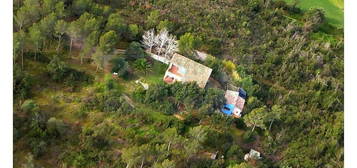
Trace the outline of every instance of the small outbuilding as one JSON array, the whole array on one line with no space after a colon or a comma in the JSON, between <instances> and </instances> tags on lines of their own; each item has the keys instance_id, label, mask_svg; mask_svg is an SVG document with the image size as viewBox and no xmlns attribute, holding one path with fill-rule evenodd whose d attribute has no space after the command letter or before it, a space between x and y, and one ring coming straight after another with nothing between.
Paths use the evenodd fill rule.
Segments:
<instances>
[{"instance_id":1,"label":"small outbuilding","mask_svg":"<svg viewBox=\"0 0 357 168\"><path fill-rule=\"evenodd\" d=\"M226 102L222 109L220 110L224 113L228 115L232 115L232 116L237 118L241 117L241 113L242 113L247 96L247 93L241 88L239 88L238 91L228 90L227 90L225 94Z\"/></svg>"}]
</instances>

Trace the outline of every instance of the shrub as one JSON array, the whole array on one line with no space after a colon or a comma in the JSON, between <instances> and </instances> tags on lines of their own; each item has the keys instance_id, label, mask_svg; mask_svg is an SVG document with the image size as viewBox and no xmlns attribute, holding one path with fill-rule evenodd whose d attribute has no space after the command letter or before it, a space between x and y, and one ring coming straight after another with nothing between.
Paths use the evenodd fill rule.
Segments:
<instances>
[{"instance_id":1,"label":"shrub","mask_svg":"<svg viewBox=\"0 0 357 168\"><path fill-rule=\"evenodd\" d=\"M104 101L104 107L103 111L106 112L113 112L118 110L122 105L123 104L125 103L125 99L124 101L121 97L113 96L108 96Z\"/></svg>"},{"instance_id":2,"label":"shrub","mask_svg":"<svg viewBox=\"0 0 357 168\"><path fill-rule=\"evenodd\" d=\"M150 71L151 71L151 65L147 60L146 58L139 58L141 59L137 59L134 63L134 65L135 69L139 71L144 73L145 74Z\"/></svg>"},{"instance_id":3,"label":"shrub","mask_svg":"<svg viewBox=\"0 0 357 168\"><path fill-rule=\"evenodd\" d=\"M171 87L171 92L172 96L174 96L176 100L177 101L185 105L186 108L192 108L190 109L197 108L198 108L202 106L202 104L205 92L204 89L198 87L198 86L195 82L187 83L181 83L177 82L172 85L169 85L170 89Z\"/></svg>"},{"instance_id":4,"label":"shrub","mask_svg":"<svg viewBox=\"0 0 357 168\"><path fill-rule=\"evenodd\" d=\"M122 102L121 106L120 107L116 109L116 114L127 114L133 111L133 108L126 102Z\"/></svg>"},{"instance_id":5,"label":"shrub","mask_svg":"<svg viewBox=\"0 0 357 168\"><path fill-rule=\"evenodd\" d=\"M166 114L172 114L177 111L177 104L183 105L187 109L199 109L200 113L205 114L212 114L215 109L219 108L223 104L225 100L223 91L216 89L209 89L206 91L198 86L195 82L187 83L183 83L177 82L170 85L163 83L159 83L151 87L147 90L140 89L134 92L134 98L146 104L150 104L154 106L164 110Z\"/></svg>"},{"instance_id":6,"label":"shrub","mask_svg":"<svg viewBox=\"0 0 357 168\"><path fill-rule=\"evenodd\" d=\"M203 104L207 105L211 105L210 113L211 113L216 109L220 109L225 102L226 100L224 96L225 93L222 90L214 88L208 88L210 89L206 90L204 97L204 101Z\"/></svg>"},{"instance_id":7,"label":"shrub","mask_svg":"<svg viewBox=\"0 0 357 168\"><path fill-rule=\"evenodd\" d=\"M232 61L228 60L223 60L222 63L227 71L231 73L236 70L236 66Z\"/></svg>"},{"instance_id":8,"label":"shrub","mask_svg":"<svg viewBox=\"0 0 357 168\"><path fill-rule=\"evenodd\" d=\"M35 167L33 155L30 153L28 153L25 158L26 160L27 161L23 164L22 165L23 168L34 168Z\"/></svg>"},{"instance_id":9,"label":"shrub","mask_svg":"<svg viewBox=\"0 0 357 168\"><path fill-rule=\"evenodd\" d=\"M143 87L139 87L133 92L133 96L134 100L139 102L144 103L145 98L146 94L146 89L145 91Z\"/></svg>"},{"instance_id":10,"label":"shrub","mask_svg":"<svg viewBox=\"0 0 357 168\"><path fill-rule=\"evenodd\" d=\"M215 38L209 38L207 44L208 42L208 53L215 55L220 55L222 52L222 44L223 44L221 39Z\"/></svg>"},{"instance_id":11,"label":"shrub","mask_svg":"<svg viewBox=\"0 0 357 168\"><path fill-rule=\"evenodd\" d=\"M185 116L184 125L187 126L197 125L199 122L201 120L192 115L192 113L189 113L189 114Z\"/></svg>"},{"instance_id":12,"label":"shrub","mask_svg":"<svg viewBox=\"0 0 357 168\"><path fill-rule=\"evenodd\" d=\"M165 113L166 114L174 114L177 110L177 109L174 103L171 102L166 100L167 101L164 101L156 104L160 105L159 106L159 109Z\"/></svg>"},{"instance_id":13,"label":"shrub","mask_svg":"<svg viewBox=\"0 0 357 168\"><path fill-rule=\"evenodd\" d=\"M240 119L235 119L234 122L237 128L241 129L245 129L246 127L246 126L242 118L238 118Z\"/></svg>"},{"instance_id":14,"label":"shrub","mask_svg":"<svg viewBox=\"0 0 357 168\"><path fill-rule=\"evenodd\" d=\"M31 88L33 85L33 80L32 78L27 72L23 71L15 64L14 69L13 79L14 87L13 89L14 97L18 97L22 99L24 99L30 97L31 93Z\"/></svg>"},{"instance_id":15,"label":"shrub","mask_svg":"<svg viewBox=\"0 0 357 168\"><path fill-rule=\"evenodd\" d=\"M208 104L206 104L204 105L198 109L198 113L203 116L212 114L214 112L214 108L213 110L212 105Z\"/></svg>"},{"instance_id":16,"label":"shrub","mask_svg":"<svg viewBox=\"0 0 357 168\"><path fill-rule=\"evenodd\" d=\"M113 66L111 72L113 73L115 72L119 74L117 75L122 77L124 76L128 73L129 65L125 60L124 58L115 58L117 59L113 59L111 62Z\"/></svg>"},{"instance_id":17,"label":"shrub","mask_svg":"<svg viewBox=\"0 0 357 168\"><path fill-rule=\"evenodd\" d=\"M325 17L325 13L323 9L309 9L304 15L305 27L307 29L316 30L324 23L326 19Z\"/></svg>"},{"instance_id":18,"label":"shrub","mask_svg":"<svg viewBox=\"0 0 357 168\"><path fill-rule=\"evenodd\" d=\"M89 111L84 108L83 109L83 105L82 108L76 111L75 110L74 117L76 117L78 119L82 119L86 117L87 117L88 113L87 112Z\"/></svg>"},{"instance_id":19,"label":"shrub","mask_svg":"<svg viewBox=\"0 0 357 168\"><path fill-rule=\"evenodd\" d=\"M138 25L134 24L130 24L128 28L129 33L128 34L129 38L128 36L128 39L133 40L137 39L137 37L139 33L140 29Z\"/></svg>"},{"instance_id":20,"label":"shrub","mask_svg":"<svg viewBox=\"0 0 357 168\"><path fill-rule=\"evenodd\" d=\"M245 132L244 132L243 136L243 140L245 143L249 143L254 141L255 139L255 135L258 133L255 132L247 131Z\"/></svg>"},{"instance_id":21,"label":"shrub","mask_svg":"<svg viewBox=\"0 0 357 168\"><path fill-rule=\"evenodd\" d=\"M49 75L53 80L57 81L61 81L66 76L67 68L68 68L64 62L60 61L60 59L56 56L57 57L53 57L53 58L47 66L47 70L49 74Z\"/></svg>"},{"instance_id":22,"label":"shrub","mask_svg":"<svg viewBox=\"0 0 357 168\"><path fill-rule=\"evenodd\" d=\"M117 32L118 34L122 36L122 35L126 33L127 29L127 25L125 24L124 19L120 16L121 15L117 13L113 13L109 15L107 24L106 25L106 30L108 31L113 30Z\"/></svg>"},{"instance_id":23,"label":"shrub","mask_svg":"<svg viewBox=\"0 0 357 168\"><path fill-rule=\"evenodd\" d=\"M30 145L29 143L32 152L35 158L37 158L43 154L46 150L47 144L45 141L36 139L34 138L33 137L30 141Z\"/></svg>"},{"instance_id":24,"label":"shrub","mask_svg":"<svg viewBox=\"0 0 357 168\"><path fill-rule=\"evenodd\" d=\"M199 38L190 33L186 33L180 37L178 44L179 51L186 55L191 55L191 54L195 48L196 49L199 48L201 46L202 40Z\"/></svg>"},{"instance_id":25,"label":"shrub","mask_svg":"<svg viewBox=\"0 0 357 168\"><path fill-rule=\"evenodd\" d=\"M228 150L231 146L233 141L233 138L229 133L225 132L219 132L215 130L209 130L208 133L207 140L205 143L205 145L210 147L224 151Z\"/></svg>"},{"instance_id":26,"label":"shrub","mask_svg":"<svg viewBox=\"0 0 357 168\"><path fill-rule=\"evenodd\" d=\"M39 109L38 105L36 104L34 100L26 100L21 106L21 108L24 112L29 114L30 113L36 111L40 110Z\"/></svg>"},{"instance_id":27,"label":"shrub","mask_svg":"<svg viewBox=\"0 0 357 168\"><path fill-rule=\"evenodd\" d=\"M14 142L18 142L17 141L21 136L21 135L19 131L15 126L13 129L13 138Z\"/></svg>"},{"instance_id":28,"label":"shrub","mask_svg":"<svg viewBox=\"0 0 357 168\"><path fill-rule=\"evenodd\" d=\"M147 28L151 28L155 27L158 23L159 21L160 11L158 10L155 10L151 11L149 16L147 17L146 24Z\"/></svg>"},{"instance_id":29,"label":"shrub","mask_svg":"<svg viewBox=\"0 0 357 168\"><path fill-rule=\"evenodd\" d=\"M73 86L79 83L79 82L86 83L91 83L93 81L93 77L86 74L86 73L79 71L76 70L67 66L64 62L60 61L58 57L54 57L51 61L47 66L47 70L48 74L49 77L56 82L62 82L64 81L67 85L72 86Z\"/></svg>"},{"instance_id":30,"label":"shrub","mask_svg":"<svg viewBox=\"0 0 357 168\"><path fill-rule=\"evenodd\" d=\"M242 149L241 149L239 145L232 145L227 151L225 156L231 160L236 160L234 161L239 162L243 161L244 153Z\"/></svg>"},{"instance_id":31,"label":"shrub","mask_svg":"<svg viewBox=\"0 0 357 168\"><path fill-rule=\"evenodd\" d=\"M120 95L122 91L120 86L114 78L110 75L106 75L103 82L100 82L96 83L96 92L97 92L114 93Z\"/></svg>"},{"instance_id":32,"label":"shrub","mask_svg":"<svg viewBox=\"0 0 357 168\"><path fill-rule=\"evenodd\" d=\"M59 119L57 119L54 117L50 118L47 122L47 130L50 135L57 136L61 136L65 135L66 131L66 127L67 127L63 121Z\"/></svg>"},{"instance_id":33,"label":"shrub","mask_svg":"<svg viewBox=\"0 0 357 168\"><path fill-rule=\"evenodd\" d=\"M132 42L127 49L124 54L125 58L130 61L134 61L138 59L146 57L147 54L146 53L142 48L140 43L136 42Z\"/></svg>"},{"instance_id":34,"label":"shrub","mask_svg":"<svg viewBox=\"0 0 357 168\"><path fill-rule=\"evenodd\" d=\"M220 60L213 57L210 57L210 58L206 60L205 65L211 68L212 70L212 77L218 80L222 83L226 82L227 80L228 79L222 80L221 80L223 73L224 66Z\"/></svg>"},{"instance_id":35,"label":"shrub","mask_svg":"<svg viewBox=\"0 0 357 168\"><path fill-rule=\"evenodd\" d=\"M166 29L170 32L172 31L174 27L174 23L169 21L170 20L165 19L164 21L160 21L158 25L157 24L156 29L159 31L165 29Z\"/></svg>"}]
</instances>

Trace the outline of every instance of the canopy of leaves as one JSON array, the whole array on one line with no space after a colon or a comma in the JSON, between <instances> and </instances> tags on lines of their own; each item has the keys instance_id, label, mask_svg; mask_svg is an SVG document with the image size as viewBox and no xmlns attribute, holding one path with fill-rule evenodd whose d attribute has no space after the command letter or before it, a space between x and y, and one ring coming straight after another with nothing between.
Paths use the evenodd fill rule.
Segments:
<instances>
[{"instance_id":1,"label":"canopy of leaves","mask_svg":"<svg viewBox=\"0 0 357 168\"><path fill-rule=\"evenodd\" d=\"M198 48L201 44L201 40L192 34L190 33L186 33L180 37L178 45L179 51L183 53L188 54L192 52L193 50Z\"/></svg>"},{"instance_id":2,"label":"canopy of leaves","mask_svg":"<svg viewBox=\"0 0 357 168\"><path fill-rule=\"evenodd\" d=\"M111 62L113 66L111 71L112 71L113 74L114 72L118 74L118 76L123 76L127 74L128 72L129 66L127 62L126 62L124 58L115 58L117 59L113 59Z\"/></svg>"},{"instance_id":3,"label":"canopy of leaves","mask_svg":"<svg viewBox=\"0 0 357 168\"><path fill-rule=\"evenodd\" d=\"M137 42L132 42L127 49L124 54L127 60L132 61L142 58L145 58L147 56L146 52L142 49L141 44Z\"/></svg>"},{"instance_id":4,"label":"canopy of leaves","mask_svg":"<svg viewBox=\"0 0 357 168\"><path fill-rule=\"evenodd\" d=\"M116 43L117 45L118 38L117 34L113 31L112 30L110 31L105 33L100 37L99 42L99 48L103 53L104 54L109 54L113 52L115 48Z\"/></svg>"}]
</instances>

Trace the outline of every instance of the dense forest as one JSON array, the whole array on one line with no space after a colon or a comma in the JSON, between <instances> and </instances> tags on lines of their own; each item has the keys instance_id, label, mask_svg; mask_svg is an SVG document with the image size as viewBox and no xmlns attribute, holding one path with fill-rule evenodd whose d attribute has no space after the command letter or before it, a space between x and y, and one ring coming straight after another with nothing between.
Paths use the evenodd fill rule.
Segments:
<instances>
[{"instance_id":1,"label":"dense forest","mask_svg":"<svg viewBox=\"0 0 357 168\"><path fill-rule=\"evenodd\" d=\"M323 8L303 11L295 5L277 0L62 0L13 0L14 74L13 78L14 110L14 167L32 168L37 167L132 167L173 168L177 167L282 168L342 168L344 159L344 129L343 125L344 107L344 44L343 29L334 27L326 20ZM212 82L202 89L195 83L176 83L169 85L162 81L167 65L151 59L142 44L143 34L150 30L157 32L168 31L173 38L177 38L179 53L212 68ZM220 110L225 101L223 92L230 87L243 87L248 95L242 117L234 118L223 114ZM244 160L244 156L252 149L261 152L261 159ZM200 60L195 57L196 50L209 54L208 60ZM146 91L136 80L150 84Z\"/></svg>"}]
</instances>

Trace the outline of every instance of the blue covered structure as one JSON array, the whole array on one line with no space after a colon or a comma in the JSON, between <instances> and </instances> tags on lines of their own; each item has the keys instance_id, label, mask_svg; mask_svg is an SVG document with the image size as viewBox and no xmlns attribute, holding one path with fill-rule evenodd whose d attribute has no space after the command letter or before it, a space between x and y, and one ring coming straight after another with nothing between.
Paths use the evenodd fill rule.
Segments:
<instances>
[{"instance_id":1,"label":"blue covered structure","mask_svg":"<svg viewBox=\"0 0 357 168\"><path fill-rule=\"evenodd\" d=\"M227 90L225 94L226 102L222 109L221 110L224 114L229 115L233 115L233 116L238 118L241 117L241 112L242 112L244 107L245 101L247 98L247 94L245 90L241 88L240 87L237 91L229 90Z\"/></svg>"},{"instance_id":2,"label":"blue covered structure","mask_svg":"<svg viewBox=\"0 0 357 168\"><path fill-rule=\"evenodd\" d=\"M232 104L225 104L221 110L222 112L228 115L232 115L234 109L234 105Z\"/></svg>"}]
</instances>

